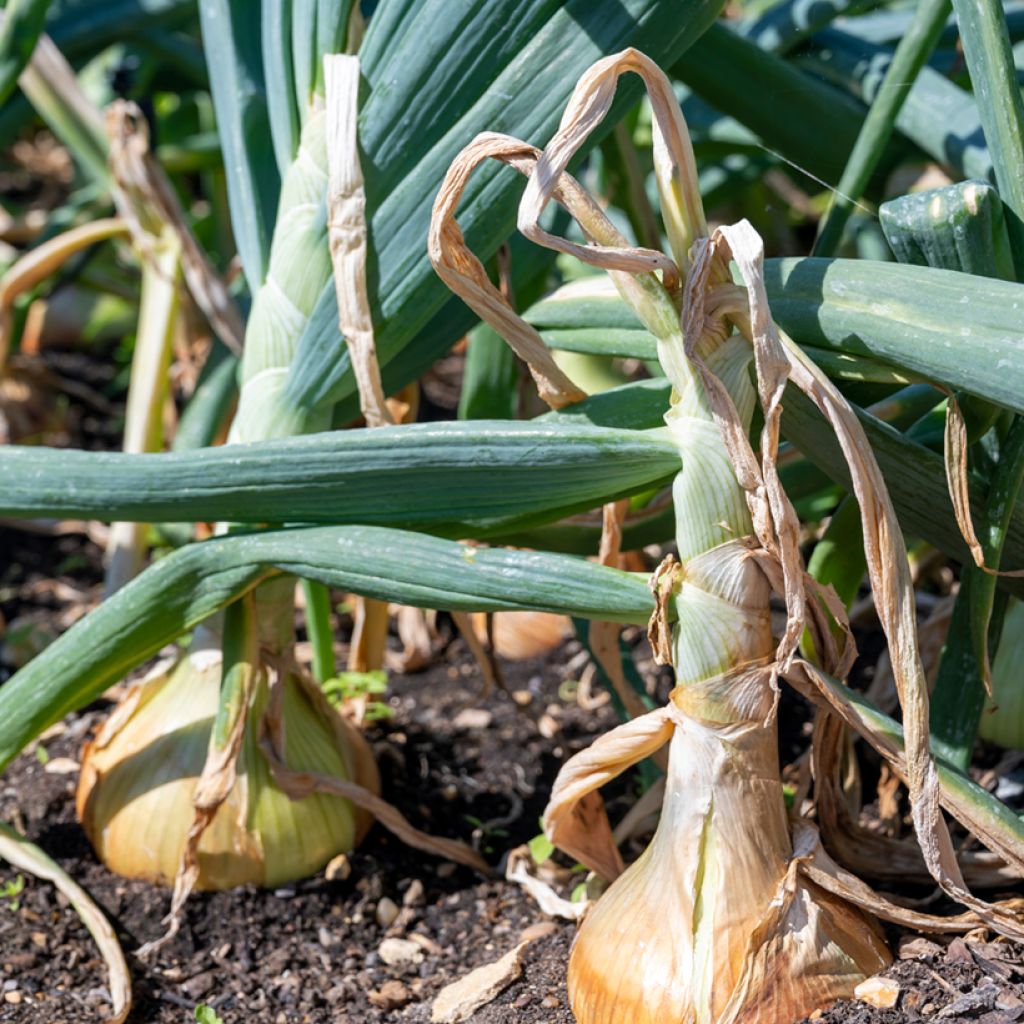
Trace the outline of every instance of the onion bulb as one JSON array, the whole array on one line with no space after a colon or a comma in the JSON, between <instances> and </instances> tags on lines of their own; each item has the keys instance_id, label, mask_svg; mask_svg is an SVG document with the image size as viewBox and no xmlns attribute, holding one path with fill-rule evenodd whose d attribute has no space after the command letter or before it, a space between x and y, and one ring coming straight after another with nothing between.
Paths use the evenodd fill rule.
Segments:
<instances>
[{"instance_id":1,"label":"onion bulb","mask_svg":"<svg viewBox=\"0 0 1024 1024\"><path fill-rule=\"evenodd\" d=\"M215 638L200 631L188 654L173 663L165 663L129 691L94 740L85 746L77 795L78 816L100 859L118 875L171 885L176 880L194 814L193 797L207 757L220 694L222 657ZM253 690L232 788L202 833L197 847L198 889L220 889L248 883L271 887L313 874L338 853L350 851L368 830L371 816L339 796L317 793L293 800L275 784L259 743L259 731L273 686L282 686L286 766L297 771L315 771L353 781L377 793L380 780L365 741L329 706L312 681L292 664L276 673L261 672Z\"/></svg>"},{"instance_id":2,"label":"onion bulb","mask_svg":"<svg viewBox=\"0 0 1024 1024\"><path fill-rule=\"evenodd\" d=\"M547 612L533 611L499 612L493 614L493 638L494 650L500 657L515 661L526 660L550 653L572 634L572 622L567 616ZM482 642L488 641L487 616L483 613L476 613L472 617L475 632Z\"/></svg>"},{"instance_id":3,"label":"onion bulb","mask_svg":"<svg viewBox=\"0 0 1024 1024\"><path fill-rule=\"evenodd\" d=\"M889 953L875 927L856 908L809 882L799 870L800 856L794 857L779 781L775 735L764 723L772 698L762 673L720 677L718 694L706 683L699 693L675 691L667 784L661 820L652 844L609 888L585 918L572 949L568 980L571 1003L579 1024L682 1024L788 1024L841 996L849 996L857 984L889 963ZM746 708L743 720L716 710ZM708 719L696 713L699 706L715 710Z\"/></svg>"}]
</instances>

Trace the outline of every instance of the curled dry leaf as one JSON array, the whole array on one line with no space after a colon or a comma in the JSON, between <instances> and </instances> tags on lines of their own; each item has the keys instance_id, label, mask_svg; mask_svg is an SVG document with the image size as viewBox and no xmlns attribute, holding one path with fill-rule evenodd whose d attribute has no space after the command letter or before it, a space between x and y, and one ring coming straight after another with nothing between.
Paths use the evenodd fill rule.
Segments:
<instances>
[{"instance_id":1,"label":"curled dry leaf","mask_svg":"<svg viewBox=\"0 0 1024 1024\"><path fill-rule=\"evenodd\" d=\"M501 290L491 282L483 266L467 245L455 217L458 203L474 169L486 159L495 159L529 175L539 155L539 149L499 133L482 133L460 152L448 170L433 207L428 243L428 251L435 270L452 291L499 334L528 366L543 400L553 408L560 408L585 398L586 394L571 381L557 365L539 333L516 313ZM567 174L559 184L559 197L568 204L575 198L589 206L590 199L580 199L585 193Z\"/></svg>"},{"instance_id":2,"label":"curled dry leaf","mask_svg":"<svg viewBox=\"0 0 1024 1024\"><path fill-rule=\"evenodd\" d=\"M546 882L536 876L531 869L532 858L527 847L523 846L511 851L508 856L505 877L507 881L521 886L546 915L572 920L580 920L588 905L586 901L574 902L563 898Z\"/></svg>"}]
</instances>

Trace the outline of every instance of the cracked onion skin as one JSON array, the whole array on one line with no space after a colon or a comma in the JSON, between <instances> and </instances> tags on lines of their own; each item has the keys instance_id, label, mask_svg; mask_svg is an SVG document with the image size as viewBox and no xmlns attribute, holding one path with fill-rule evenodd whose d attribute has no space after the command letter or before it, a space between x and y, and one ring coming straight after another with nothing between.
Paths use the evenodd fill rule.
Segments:
<instances>
[{"instance_id":1,"label":"cracked onion skin","mask_svg":"<svg viewBox=\"0 0 1024 1024\"><path fill-rule=\"evenodd\" d=\"M94 740L85 745L76 802L79 819L100 859L116 874L172 886L193 817L192 797L205 762L220 692L221 658L217 647L198 645L174 665L160 667L127 694ZM197 888L209 890L251 884L272 887L314 874L336 854L353 850L371 825L370 816L336 795L316 794L294 801L275 785L257 742L258 726L267 702L268 686L264 674L251 703L234 786L199 841ZM379 776L365 740L324 701L310 680L290 670L283 679L287 766L297 770L316 770L354 781L377 793Z\"/></svg>"}]
</instances>

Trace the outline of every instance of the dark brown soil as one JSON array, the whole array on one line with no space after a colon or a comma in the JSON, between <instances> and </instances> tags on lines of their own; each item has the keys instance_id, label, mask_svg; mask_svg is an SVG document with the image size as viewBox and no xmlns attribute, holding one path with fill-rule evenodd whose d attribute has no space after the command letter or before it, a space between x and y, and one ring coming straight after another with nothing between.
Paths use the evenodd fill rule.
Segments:
<instances>
[{"instance_id":1,"label":"dark brown soil","mask_svg":"<svg viewBox=\"0 0 1024 1024\"><path fill-rule=\"evenodd\" d=\"M181 933L148 962L133 955L141 944L163 935L169 892L116 878L98 863L73 815L73 794L78 774L52 771L64 759L77 760L82 741L110 707L99 704L69 719L42 743L45 755L29 750L0 779L0 820L17 825L61 863L91 894L114 923L129 958L135 995L134 1024L178 1024L193 1019L196 1004L209 1004L227 1024L350 1024L429 1021L431 1003L442 986L515 947L526 930L545 923L551 930L526 948L522 976L470 1019L477 1024L573 1024L565 986L565 968L574 925L548 921L520 887L447 865L409 849L378 827L349 859L351 875L331 882L322 876L272 892L249 888L191 897ZM500 868L504 853L536 836L546 796L561 762L616 722L610 706L584 712L562 685L582 668L576 643L567 644L548 660L505 667L510 691L477 700L480 683L476 668L457 641L440 664L422 674L392 677L388 698L394 715L368 733L383 774L385 795L422 829L475 841L490 862ZM26 877L22 893L0 899L0 1023L73 1024L101 1019L110 1010L104 966L85 928L52 886ZM906 1024L926 1020L1003 1024L1024 1019L1024 958L1015 944L927 940L892 932L893 947L903 951L887 974L901 985L896 1007L881 1011L858 1001L845 1001L808 1019L833 1024ZM53 539L0 527L0 611L8 618L36 614L60 627L99 593L99 549L79 535ZM783 760L791 760L806 743L806 708L787 694L781 711ZM419 936L423 959L389 967L378 952L385 938ZM611 791L613 818L635 797L635 776ZM491 716L486 727L456 725L456 715L469 704ZM399 920L388 929L377 923L378 906L386 899L401 907ZM2 867L0 890L18 874Z\"/></svg>"},{"instance_id":2,"label":"dark brown soil","mask_svg":"<svg viewBox=\"0 0 1024 1024\"><path fill-rule=\"evenodd\" d=\"M378 827L350 858L351 876L343 882L317 878L272 892L252 888L192 896L181 933L147 963L129 955L137 1002L131 1021L153 1023L189 1020L198 1002L212 1005L226 1022L428 1021L431 999L444 984L515 947L523 930L545 918L516 885L482 879L409 849ZM487 729L456 728L452 720L480 688L475 666L460 652L425 674L393 678L390 694L394 717L370 732L387 796L416 824L435 833L474 838L489 861L498 865L505 851L536 836L547 792L561 761L614 722L609 707L587 713L557 696L575 645L569 644L548 664L525 663L508 671L510 688L534 694L525 708L500 692L477 704L493 716ZM0 1021L39 1023L93 1021L108 1008L103 965L85 929L50 886L27 878L16 909L0 900L0 990ZM73 815L73 794L78 775L50 773L35 754L25 754L0 780L0 820L17 823L81 883L110 916L128 953L162 934L169 892L112 876L95 858ZM564 925L530 947L524 978L473 1019L480 1021L570 1021L562 974L572 926ZM98 707L69 720L62 734L43 743L51 767L60 758L77 758L82 738L103 716ZM423 961L400 967L385 966L376 950L387 936L424 938ZM399 924L383 929L376 920L377 905L386 897L403 909ZM536 723L543 714L558 726L547 739ZM15 874L0 868L0 890Z\"/></svg>"}]
</instances>

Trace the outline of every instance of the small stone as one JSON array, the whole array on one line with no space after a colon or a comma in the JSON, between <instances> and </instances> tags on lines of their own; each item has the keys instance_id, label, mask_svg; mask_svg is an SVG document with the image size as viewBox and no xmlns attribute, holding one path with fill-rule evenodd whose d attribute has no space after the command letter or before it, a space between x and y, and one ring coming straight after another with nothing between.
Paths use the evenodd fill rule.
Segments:
<instances>
[{"instance_id":1,"label":"small stone","mask_svg":"<svg viewBox=\"0 0 1024 1024\"><path fill-rule=\"evenodd\" d=\"M46 934L41 932L33 932L31 935L31 939L34 945L41 949L47 949L48 942Z\"/></svg>"},{"instance_id":2,"label":"small stone","mask_svg":"<svg viewBox=\"0 0 1024 1024\"><path fill-rule=\"evenodd\" d=\"M317 930L319 944L325 948L331 948L336 942L335 938L325 926L321 925Z\"/></svg>"},{"instance_id":3,"label":"small stone","mask_svg":"<svg viewBox=\"0 0 1024 1024\"><path fill-rule=\"evenodd\" d=\"M423 951L419 944L411 940L395 938L388 938L383 941L378 948L378 953L382 961L391 966L402 966L408 964L417 964L423 961Z\"/></svg>"},{"instance_id":4,"label":"small stone","mask_svg":"<svg viewBox=\"0 0 1024 1024\"><path fill-rule=\"evenodd\" d=\"M408 1003L411 997L410 991L401 981L389 980L384 983L379 990L371 991L368 995L369 1002L376 1007L386 1010L398 1009Z\"/></svg>"},{"instance_id":5,"label":"small stone","mask_svg":"<svg viewBox=\"0 0 1024 1024\"><path fill-rule=\"evenodd\" d=\"M524 929L520 934L520 942L525 943L535 941L548 935L556 931L559 925L552 921L541 921L533 924Z\"/></svg>"},{"instance_id":6,"label":"small stone","mask_svg":"<svg viewBox=\"0 0 1024 1024\"><path fill-rule=\"evenodd\" d=\"M995 1002L996 1007L1001 1010L1015 1010L1024 1006L1024 1001L1009 988L1002 990Z\"/></svg>"},{"instance_id":7,"label":"small stone","mask_svg":"<svg viewBox=\"0 0 1024 1024\"><path fill-rule=\"evenodd\" d=\"M533 1001L533 995L529 992L521 992L515 999L512 1004L513 1009L522 1009L530 1005Z\"/></svg>"},{"instance_id":8,"label":"small stone","mask_svg":"<svg viewBox=\"0 0 1024 1024\"><path fill-rule=\"evenodd\" d=\"M438 865L435 870L438 877L442 879L446 879L452 876L456 870L456 866L454 863L446 861Z\"/></svg>"},{"instance_id":9,"label":"small stone","mask_svg":"<svg viewBox=\"0 0 1024 1024\"><path fill-rule=\"evenodd\" d=\"M6 1003L13 1005L19 1005L22 1001L23 997L21 993L16 990L5 992L4 999Z\"/></svg>"},{"instance_id":10,"label":"small stone","mask_svg":"<svg viewBox=\"0 0 1024 1024\"><path fill-rule=\"evenodd\" d=\"M546 712L540 716L538 723L538 730L543 737L547 739L551 739L559 732L559 725L555 718L550 714Z\"/></svg>"},{"instance_id":11,"label":"small stone","mask_svg":"<svg viewBox=\"0 0 1024 1024\"><path fill-rule=\"evenodd\" d=\"M457 729L467 731L473 731L485 729L490 726L493 720L492 712L482 708L465 708L454 717L452 724Z\"/></svg>"},{"instance_id":12,"label":"small stone","mask_svg":"<svg viewBox=\"0 0 1024 1024\"><path fill-rule=\"evenodd\" d=\"M823 1016L821 1009L817 1009L811 1013L808 1019L811 1021L815 1021L820 1020Z\"/></svg>"},{"instance_id":13,"label":"small stone","mask_svg":"<svg viewBox=\"0 0 1024 1024\"><path fill-rule=\"evenodd\" d=\"M951 963L974 964L974 959L967 944L962 937L956 936L946 949L946 960Z\"/></svg>"},{"instance_id":14,"label":"small stone","mask_svg":"<svg viewBox=\"0 0 1024 1024\"><path fill-rule=\"evenodd\" d=\"M381 928L388 928L395 921L399 914L399 908L395 902L388 897L385 896L378 902L375 913L375 917L378 924Z\"/></svg>"},{"instance_id":15,"label":"small stone","mask_svg":"<svg viewBox=\"0 0 1024 1024\"><path fill-rule=\"evenodd\" d=\"M331 1007L344 1002L349 998L348 988L343 984L332 987L326 992L324 998Z\"/></svg>"},{"instance_id":16,"label":"small stone","mask_svg":"<svg viewBox=\"0 0 1024 1024\"><path fill-rule=\"evenodd\" d=\"M412 907L422 902L425 890L422 881L414 878L403 896L402 902L405 907Z\"/></svg>"},{"instance_id":17,"label":"small stone","mask_svg":"<svg viewBox=\"0 0 1024 1024\"><path fill-rule=\"evenodd\" d=\"M339 854L328 863L325 872L325 877L330 881L343 881L349 878L351 874L351 865L348 858L345 854Z\"/></svg>"},{"instance_id":18,"label":"small stone","mask_svg":"<svg viewBox=\"0 0 1024 1024\"><path fill-rule=\"evenodd\" d=\"M879 1009L889 1009L895 1006L898 1000L900 992L900 986L894 979L877 976L867 979L858 985L854 991L855 998Z\"/></svg>"},{"instance_id":19,"label":"small stone","mask_svg":"<svg viewBox=\"0 0 1024 1024\"><path fill-rule=\"evenodd\" d=\"M526 707L533 701L533 695L529 690L523 689L519 689L512 692L512 700L520 707Z\"/></svg>"},{"instance_id":20,"label":"small stone","mask_svg":"<svg viewBox=\"0 0 1024 1024\"><path fill-rule=\"evenodd\" d=\"M550 995L543 997L540 1004L543 1008L550 1009L554 1009L560 1006L560 1001L557 997Z\"/></svg>"},{"instance_id":21,"label":"small stone","mask_svg":"<svg viewBox=\"0 0 1024 1024\"><path fill-rule=\"evenodd\" d=\"M80 767L79 762L74 759L66 757L57 757L49 760L44 766L44 772L48 774L63 775L73 774L79 771Z\"/></svg>"}]
</instances>

